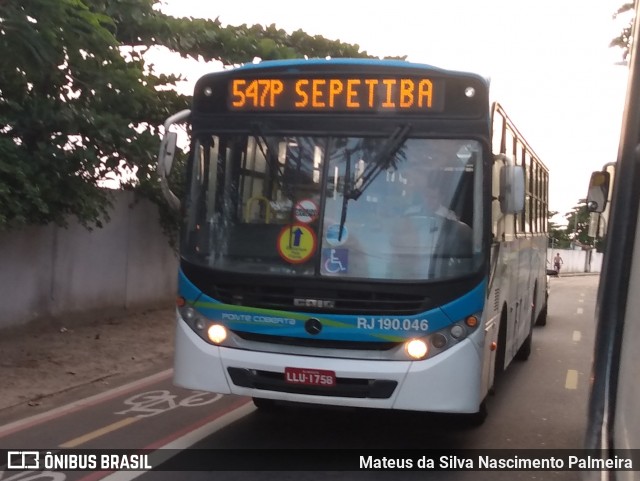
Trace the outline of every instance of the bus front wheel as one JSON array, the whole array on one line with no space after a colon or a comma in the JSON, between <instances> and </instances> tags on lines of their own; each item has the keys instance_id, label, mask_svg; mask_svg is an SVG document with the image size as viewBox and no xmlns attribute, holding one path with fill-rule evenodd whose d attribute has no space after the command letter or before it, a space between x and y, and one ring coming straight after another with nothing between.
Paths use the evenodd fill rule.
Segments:
<instances>
[{"instance_id":1,"label":"bus front wheel","mask_svg":"<svg viewBox=\"0 0 640 481\"><path fill-rule=\"evenodd\" d=\"M488 411L485 400L483 400L479 407L479 411L475 413L465 414L461 414L461 420L464 425L468 427L473 428L481 426L485 421L488 415Z\"/></svg>"},{"instance_id":2,"label":"bus front wheel","mask_svg":"<svg viewBox=\"0 0 640 481\"><path fill-rule=\"evenodd\" d=\"M252 399L254 404L259 410L264 411L271 411L276 409L277 407L276 401L272 399L261 398L253 397Z\"/></svg>"}]
</instances>

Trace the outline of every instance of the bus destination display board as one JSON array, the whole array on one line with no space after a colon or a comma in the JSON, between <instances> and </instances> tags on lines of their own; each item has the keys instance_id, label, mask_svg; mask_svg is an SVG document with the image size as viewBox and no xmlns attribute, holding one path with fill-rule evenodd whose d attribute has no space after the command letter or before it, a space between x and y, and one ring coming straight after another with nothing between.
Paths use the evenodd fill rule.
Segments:
<instances>
[{"instance_id":1,"label":"bus destination display board","mask_svg":"<svg viewBox=\"0 0 640 481\"><path fill-rule=\"evenodd\" d=\"M322 77L324 76L236 78L230 80L229 85L227 106L230 111L247 112L265 111L280 112L316 111L321 112L394 112L435 113L442 112L444 107L444 82L440 79L412 76L383 77L351 75L347 77L338 76Z\"/></svg>"}]
</instances>

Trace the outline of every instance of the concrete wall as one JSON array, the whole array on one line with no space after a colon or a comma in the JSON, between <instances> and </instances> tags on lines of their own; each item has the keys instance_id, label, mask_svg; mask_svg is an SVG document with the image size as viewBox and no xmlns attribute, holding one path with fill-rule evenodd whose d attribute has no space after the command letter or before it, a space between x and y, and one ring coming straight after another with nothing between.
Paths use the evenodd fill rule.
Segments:
<instances>
[{"instance_id":1,"label":"concrete wall","mask_svg":"<svg viewBox=\"0 0 640 481\"><path fill-rule=\"evenodd\" d=\"M563 260L560 273L597 273L601 272L603 254L592 251L561 249L548 249L547 253L548 267L552 269L554 267L553 260L557 253L560 253L560 256Z\"/></svg>"},{"instance_id":2,"label":"concrete wall","mask_svg":"<svg viewBox=\"0 0 640 481\"><path fill-rule=\"evenodd\" d=\"M135 204L133 193L117 191L110 222L101 229L88 230L72 221L67 229L54 226L34 227L0 234L0 290L4 301L0 307L0 328L23 324L32 320L44 318L58 318L90 312L113 313L131 310L170 305L175 299L177 273L177 259L159 225L157 208L147 200Z\"/></svg>"}]
</instances>

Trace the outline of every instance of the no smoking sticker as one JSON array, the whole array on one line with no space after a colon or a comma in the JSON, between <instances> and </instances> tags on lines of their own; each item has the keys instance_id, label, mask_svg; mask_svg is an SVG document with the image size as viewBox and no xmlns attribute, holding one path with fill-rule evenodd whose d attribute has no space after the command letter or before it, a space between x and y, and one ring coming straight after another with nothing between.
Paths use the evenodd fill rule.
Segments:
<instances>
[{"instance_id":1,"label":"no smoking sticker","mask_svg":"<svg viewBox=\"0 0 640 481\"><path fill-rule=\"evenodd\" d=\"M317 240L315 232L309 227L303 224L293 224L282 229L278 237L278 251L281 257L286 261L290 263L296 264L305 262L311 258L315 252Z\"/></svg>"},{"instance_id":2,"label":"no smoking sticker","mask_svg":"<svg viewBox=\"0 0 640 481\"><path fill-rule=\"evenodd\" d=\"M305 199L296 203L294 209L294 216L296 221L307 224L313 222L318 217L319 211L319 207L313 200L309 199Z\"/></svg>"}]
</instances>

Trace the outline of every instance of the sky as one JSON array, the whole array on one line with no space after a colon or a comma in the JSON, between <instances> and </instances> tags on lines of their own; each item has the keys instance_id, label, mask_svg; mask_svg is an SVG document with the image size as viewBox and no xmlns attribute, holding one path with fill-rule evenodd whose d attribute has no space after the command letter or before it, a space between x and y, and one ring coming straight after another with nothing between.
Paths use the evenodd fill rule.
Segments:
<instances>
[{"instance_id":1,"label":"sky","mask_svg":"<svg viewBox=\"0 0 640 481\"><path fill-rule=\"evenodd\" d=\"M501 103L522 134L550 170L550 210L561 213L552 220L560 224L566 223L563 216L585 197L591 172L616 159L625 97L628 68L620 64L623 52L608 45L621 31L627 18L614 20L613 15L625 0L428 0L405 2L380 2L368 0L324 0L320 2L305 2L298 0L244 0L240 1L162 0L162 12L179 17L219 18L223 25L259 24L276 26L290 33L300 28L309 34L353 44L375 56L407 56L407 60L451 69L471 71L491 79L491 98ZM184 87L189 93L200 75L219 68L216 64L173 61L172 66L178 65L187 82Z\"/></svg>"}]
</instances>

